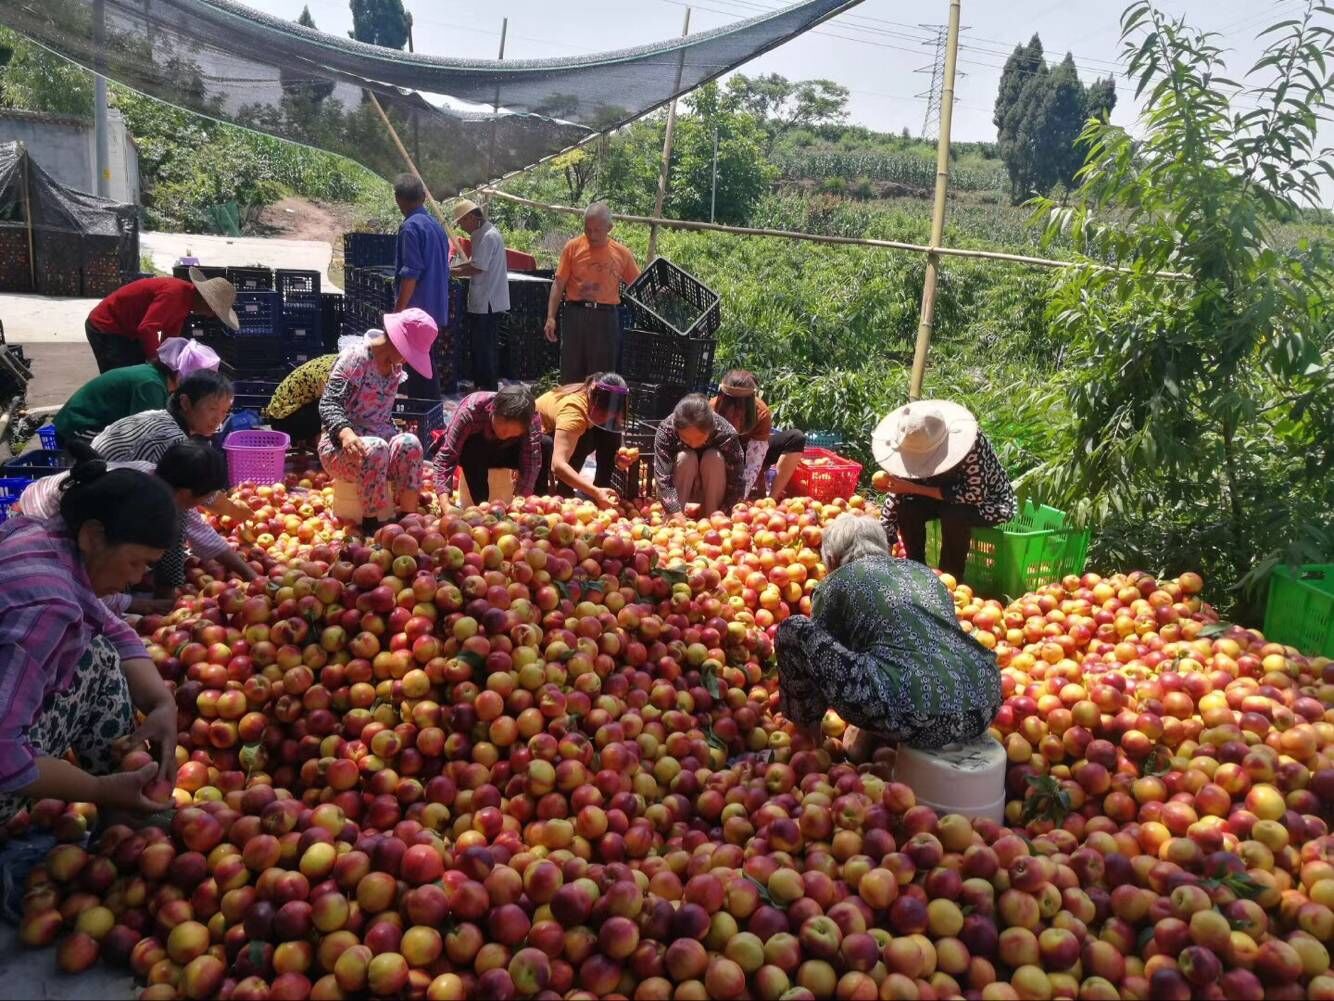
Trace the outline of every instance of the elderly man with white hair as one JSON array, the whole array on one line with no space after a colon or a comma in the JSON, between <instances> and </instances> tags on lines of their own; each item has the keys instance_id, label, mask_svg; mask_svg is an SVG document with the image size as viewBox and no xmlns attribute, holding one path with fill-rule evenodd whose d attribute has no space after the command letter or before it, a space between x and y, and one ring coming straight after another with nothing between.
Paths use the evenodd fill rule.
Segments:
<instances>
[{"instance_id":1,"label":"elderly man with white hair","mask_svg":"<svg viewBox=\"0 0 1334 1001\"><path fill-rule=\"evenodd\" d=\"M830 573L814 592L812 617L793 615L780 625L776 635L781 710L788 719L817 738L822 717L830 708L859 732L845 734L845 747L853 760L865 759L878 744L894 742L926 750L971 741L983 735L1001 705L1000 675L994 655L960 628L950 593L934 573L920 563L892 558L883 528L871 517L848 513L837 518L824 533L822 558Z\"/></svg>"},{"instance_id":2,"label":"elderly man with white hair","mask_svg":"<svg viewBox=\"0 0 1334 1001\"><path fill-rule=\"evenodd\" d=\"M608 204L599 201L589 205L585 213L583 234L569 241L562 251L548 303L545 336L553 343L557 338L557 311L561 319L561 384L581 383L589 374L616 370L620 328L619 313L621 284L631 284L641 273L631 253L625 246L610 238L612 216Z\"/></svg>"}]
</instances>

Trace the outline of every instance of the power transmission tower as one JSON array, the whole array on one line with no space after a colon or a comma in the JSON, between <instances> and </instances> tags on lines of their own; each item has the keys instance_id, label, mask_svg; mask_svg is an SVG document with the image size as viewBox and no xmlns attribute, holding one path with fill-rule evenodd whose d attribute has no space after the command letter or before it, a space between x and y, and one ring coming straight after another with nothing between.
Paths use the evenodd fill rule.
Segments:
<instances>
[{"instance_id":1,"label":"power transmission tower","mask_svg":"<svg viewBox=\"0 0 1334 1001\"><path fill-rule=\"evenodd\" d=\"M935 57L930 65L918 68L915 73L931 73L931 81L929 89L914 96L928 99L922 129L922 139L935 139L939 127L948 26L940 24L921 24L918 26L935 32L935 38L924 40L921 44L935 47ZM967 74L961 73L956 74L961 77Z\"/></svg>"}]
</instances>

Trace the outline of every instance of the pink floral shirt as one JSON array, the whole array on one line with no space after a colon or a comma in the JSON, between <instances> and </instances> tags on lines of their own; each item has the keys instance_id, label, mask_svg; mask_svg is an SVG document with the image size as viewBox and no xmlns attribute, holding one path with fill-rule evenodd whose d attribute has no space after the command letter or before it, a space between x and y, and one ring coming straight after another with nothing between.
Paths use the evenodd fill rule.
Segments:
<instances>
[{"instance_id":1,"label":"pink floral shirt","mask_svg":"<svg viewBox=\"0 0 1334 1001\"><path fill-rule=\"evenodd\" d=\"M395 367L389 375L382 374L375 364L366 345L362 343L347 348L341 352L330 374L319 407L322 424L332 444L339 448L339 434L344 427L351 427L358 436L371 436L392 439L397 432L392 420L395 397L406 375L401 365Z\"/></svg>"}]
</instances>

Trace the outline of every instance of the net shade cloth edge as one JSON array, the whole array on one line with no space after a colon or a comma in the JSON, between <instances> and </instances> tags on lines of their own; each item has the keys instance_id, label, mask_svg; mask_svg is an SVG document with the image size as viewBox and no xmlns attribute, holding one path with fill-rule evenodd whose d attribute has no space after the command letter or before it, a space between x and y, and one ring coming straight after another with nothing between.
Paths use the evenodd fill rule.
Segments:
<instances>
[{"instance_id":1,"label":"net shade cloth edge","mask_svg":"<svg viewBox=\"0 0 1334 1001\"><path fill-rule=\"evenodd\" d=\"M146 95L198 114L352 158L387 179L405 168L368 95L375 94L432 191L440 198L499 179L632 121L853 6L861 0L810 0L682 39L577 57L534 60L468 60L400 52L324 34L227 0L104 0L102 29L94 23L95 0L0 0L0 22L57 54Z\"/></svg>"}]
</instances>

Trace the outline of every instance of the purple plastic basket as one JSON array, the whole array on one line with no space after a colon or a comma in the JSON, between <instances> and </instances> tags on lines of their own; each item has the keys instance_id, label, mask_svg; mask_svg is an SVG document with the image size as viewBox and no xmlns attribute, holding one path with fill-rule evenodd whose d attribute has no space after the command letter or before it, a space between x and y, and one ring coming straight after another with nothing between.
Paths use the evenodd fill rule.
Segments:
<instances>
[{"instance_id":1,"label":"purple plastic basket","mask_svg":"<svg viewBox=\"0 0 1334 1001\"><path fill-rule=\"evenodd\" d=\"M265 485L281 482L284 475L286 452L290 444L290 437L287 433L267 430L246 430L230 433L223 445L227 455L230 484L236 486L247 481Z\"/></svg>"}]
</instances>

